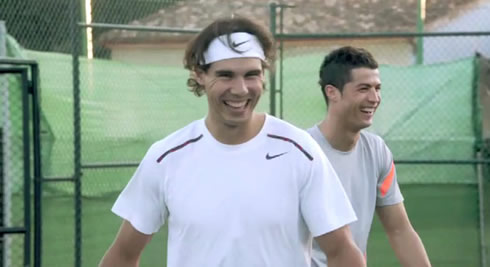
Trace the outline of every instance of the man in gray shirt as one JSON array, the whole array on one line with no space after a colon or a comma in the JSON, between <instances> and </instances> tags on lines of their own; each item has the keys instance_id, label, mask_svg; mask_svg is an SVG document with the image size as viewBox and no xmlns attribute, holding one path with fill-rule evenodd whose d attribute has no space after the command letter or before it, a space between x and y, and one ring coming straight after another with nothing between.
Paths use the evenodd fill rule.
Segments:
<instances>
[{"instance_id":1,"label":"man in gray shirt","mask_svg":"<svg viewBox=\"0 0 490 267\"><path fill-rule=\"evenodd\" d=\"M426 267L431 265L422 242L410 223L403 202L403 198L398 185L396 171L391 152L381 137L363 130L371 125L374 114L381 101L381 84L377 62L369 52L363 49L350 47L343 47L333 51L325 57L320 69L320 84L322 92L327 104L328 111L324 119L318 124L307 130L319 144L336 171L359 219L350 225L354 240L366 257L367 242L374 214L376 212L388 236L390 244L402 266ZM326 259L316 243L314 249L312 267L326 267Z\"/></svg>"}]
</instances>

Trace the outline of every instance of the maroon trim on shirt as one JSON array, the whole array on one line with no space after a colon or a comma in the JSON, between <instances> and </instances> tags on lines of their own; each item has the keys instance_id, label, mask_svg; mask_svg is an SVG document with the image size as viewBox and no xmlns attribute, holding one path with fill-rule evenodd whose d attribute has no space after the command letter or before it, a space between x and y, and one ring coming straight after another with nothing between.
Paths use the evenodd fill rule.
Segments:
<instances>
[{"instance_id":1,"label":"maroon trim on shirt","mask_svg":"<svg viewBox=\"0 0 490 267\"><path fill-rule=\"evenodd\" d=\"M202 134L197 137L189 140L175 147L170 149L164 153L157 159L157 163L159 163L169 154L183 148L188 145L192 143L194 143L200 140L203 136L203 134Z\"/></svg>"},{"instance_id":2,"label":"maroon trim on shirt","mask_svg":"<svg viewBox=\"0 0 490 267\"><path fill-rule=\"evenodd\" d=\"M313 161L314 158L306 151L303 147L293 140L289 138L281 136L271 134L267 134L268 137L281 140L284 141L292 143L295 147L299 149L310 161Z\"/></svg>"}]
</instances>

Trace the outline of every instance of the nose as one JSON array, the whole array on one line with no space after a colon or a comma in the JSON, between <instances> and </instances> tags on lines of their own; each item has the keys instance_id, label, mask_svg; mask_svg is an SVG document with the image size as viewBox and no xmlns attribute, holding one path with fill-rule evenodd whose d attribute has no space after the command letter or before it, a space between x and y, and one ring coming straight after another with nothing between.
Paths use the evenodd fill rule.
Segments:
<instances>
[{"instance_id":1,"label":"nose","mask_svg":"<svg viewBox=\"0 0 490 267\"><path fill-rule=\"evenodd\" d=\"M236 95L244 95L248 93L248 88L245 79L242 77L237 77L233 83L232 85L231 92L232 93Z\"/></svg>"},{"instance_id":2,"label":"nose","mask_svg":"<svg viewBox=\"0 0 490 267\"><path fill-rule=\"evenodd\" d=\"M371 102L378 103L382 100L381 99L380 91L375 88L372 88L368 96L368 100Z\"/></svg>"}]
</instances>

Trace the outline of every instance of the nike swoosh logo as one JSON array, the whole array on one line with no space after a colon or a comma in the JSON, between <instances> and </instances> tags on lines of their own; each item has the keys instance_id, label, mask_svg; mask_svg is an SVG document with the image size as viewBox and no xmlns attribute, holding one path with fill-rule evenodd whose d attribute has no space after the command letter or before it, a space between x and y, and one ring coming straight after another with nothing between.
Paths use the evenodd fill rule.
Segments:
<instances>
[{"instance_id":1,"label":"nike swoosh logo","mask_svg":"<svg viewBox=\"0 0 490 267\"><path fill-rule=\"evenodd\" d=\"M249 41L250 40L247 40L242 42L236 43L234 42L236 41L232 41L232 46L235 48Z\"/></svg>"},{"instance_id":2,"label":"nike swoosh logo","mask_svg":"<svg viewBox=\"0 0 490 267\"><path fill-rule=\"evenodd\" d=\"M269 155L269 153L266 154L265 158L268 160L270 160L281 156L287 153L288 152L284 152L282 153L273 155Z\"/></svg>"}]
</instances>

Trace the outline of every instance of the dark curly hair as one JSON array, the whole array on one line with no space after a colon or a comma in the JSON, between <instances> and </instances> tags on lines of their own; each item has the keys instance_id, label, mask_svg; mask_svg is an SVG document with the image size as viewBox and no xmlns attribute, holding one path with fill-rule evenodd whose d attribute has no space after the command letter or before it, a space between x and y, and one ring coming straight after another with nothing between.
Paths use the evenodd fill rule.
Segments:
<instances>
[{"instance_id":1,"label":"dark curly hair","mask_svg":"<svg viewBox=\"0 0 490 267\"><path fill-rule=\"evenodd\" d=\"M271 33L263 26L256 23L249 19L235 16L234 18L225 18L216 20L205 28L193 39L189 42L186 49L183 63L185 68L191 71L191 74L187 81L187 85L190 91L199 96L204 95L204 87L197 82L192 73L199 71L207 72L211 64L202 65L201 63L204 62L204 53L208 48L212 40L222 35L229 35L235 32L246 32L256 36L264 50L265 60L262 67L267 68L274 62L275 56L274 42Z\"/></svg>"}]
</instances>

